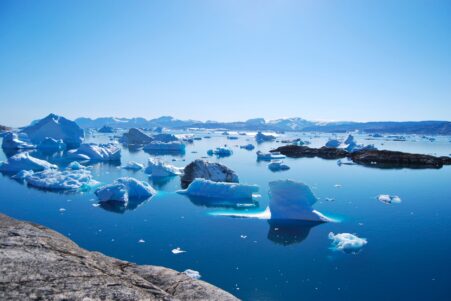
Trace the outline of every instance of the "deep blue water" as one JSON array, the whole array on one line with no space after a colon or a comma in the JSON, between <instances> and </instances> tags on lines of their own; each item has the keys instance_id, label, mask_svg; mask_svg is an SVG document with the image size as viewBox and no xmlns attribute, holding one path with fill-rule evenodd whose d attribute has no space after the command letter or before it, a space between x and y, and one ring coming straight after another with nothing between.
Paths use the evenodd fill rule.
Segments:
<instances>
[{"instance_id":1,"label":"deep blue water","mask_svg":"<svg viewBox=\"0 0 451 301\"><path fill-rule=\"evenodd\" d=\"M152 183L159 193L150 200L123 211L92 206L97 203L93 191L75 194L60 194L32 189L0 174L0 211L15 218L37 222L68 236L84 248L141 264L163 265L181 271L189 268L201 272L202 279L222 288L245 300L450 300L451 291L451 168L434 169L380 169L357 166L338 166L335 160L309 159L285 159L291 170L274 173L269 171L265 162L256 162L255 150L268 150L280 144L276 142L258 145L253 152L234 147L254 141L245 135L232 142L217 132L212 138L188 144L185 156L164 156L165 160L180 167L206 154L206 149L227 144L234 149L232 157L209 160L221 162L236 171L242 183L260 185L259 208L264 209L268 202L268 182L277 179L293 179L308 184L320 200L314 207L319 211L341 221L313 226L302 224L288 226L272 225L266 220L234 218L210 215L213 211L225 209L194 204L188 197L174 193L180 186L180 180L176 177L163 181L155 182L142 172L127 171L110 164L97 164L92 166L95 179L107 184L119 177L128 175ZM398 142L379 140L366 142L363 136L358 136L358 142L375 143L381 148L444 155L451 154L451 144L448 137L439 137L435 143L415 137L416 141ZM359 254L347 254L331 249L328 235L330 231L355 233L369 241ZM145 163L149 155L142 151L132 152L122 148L122 163L132 160ZM380 193L398 195L403 199L401 204L386 205L374 199ZM327 135L316 137L294 133L288 136L310 139L313 146L323 145ZM99 135L88 140L100 142L108 141L110 136ZM175 255L170 252L178 246L187 253ZM336 201L324 201L328 197L333 197ZM5 154L0 153L0 160L5 160ZM143 238L146 243L137 243Z\"/></svg>"}]
</instances>

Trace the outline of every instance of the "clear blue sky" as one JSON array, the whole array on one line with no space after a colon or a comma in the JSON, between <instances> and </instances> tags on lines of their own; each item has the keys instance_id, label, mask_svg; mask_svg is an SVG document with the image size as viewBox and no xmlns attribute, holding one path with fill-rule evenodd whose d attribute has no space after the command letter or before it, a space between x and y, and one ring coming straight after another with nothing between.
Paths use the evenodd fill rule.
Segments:
<instances>
[{"instance_id":1,"label":"clear blue sky","mask_svg":"<svg viewBox=\"0 0 451 301\"><path fill-rule=\"evenodd\" d=\"M0 124L21 125L52 112L72 118L105 116L153 118L162 115L203 120L212 119L223 121L240 120L255 117L271 119L297 116L313 120L451 120L451 1L404 1L398 0L383 1L259 0L101 1L44 1L0 0Z\"/></svg>"}]
</instances>

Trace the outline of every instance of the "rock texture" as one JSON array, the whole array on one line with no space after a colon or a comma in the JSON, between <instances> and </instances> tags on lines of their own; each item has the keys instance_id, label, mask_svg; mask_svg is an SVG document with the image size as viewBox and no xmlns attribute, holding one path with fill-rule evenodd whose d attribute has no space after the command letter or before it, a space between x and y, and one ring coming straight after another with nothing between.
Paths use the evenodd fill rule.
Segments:
<instances>
[{"instance_id":1,"label":"rock texture","mask_svg":"<svg viewBox=\"0 0 451 301\"><path fill-rule=\"evenodd\" d=\"M92 252L82 249L69 239L58 233L39 225L15 220L4 215L0 214L0 300L161 300L237 300L234 296L207 283L199 280L195 280L183 274L170 269L154 266L142 266L108 257L100 253Z\"/></svg>"},{"instance_id":2,"label":"rock texture","mask_svg":"<svg viewBox=\"0 0 451 301\"><path fill-rule=\"evenodd\" d=\"M284 155L288 157L294 158L309 157L319 157L325 159L337 159L346 157L349 154L346 150L335 148L330 147L312 148L305 146L290 145L286 145L278 148L274 150L271 150L271 152L279 152Z\"/></svg>"},{"instance_id":3,"label":"rock texture","mask_svg":"<svg viewBox=\"0 0 451 301\"><path fill-rule=\"evenodd\" d=\"M234 171L225 166L218 163L211 163L204 160L199 159L192 162L185 167L183 175L181 179L182 188L187 188L190 183L196 178L200 178L217 182L230 182L235 183L239 182L238 177Z\"/></svg>"}]
</instances>

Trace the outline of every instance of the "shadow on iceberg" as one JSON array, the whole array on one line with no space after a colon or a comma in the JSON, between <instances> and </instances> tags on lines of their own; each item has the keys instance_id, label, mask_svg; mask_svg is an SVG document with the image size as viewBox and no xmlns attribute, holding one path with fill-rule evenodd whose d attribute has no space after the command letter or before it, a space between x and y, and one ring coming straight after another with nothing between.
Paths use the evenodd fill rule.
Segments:
<instances>
[{"instance_id":1,"label":"shadow on iceberg","mask_svg":"<svg viewBox=\"0 0 451 301\"><path fill-rule=\"evenodd\" d=\"M308 236L312 228L323 223L324 222L316 222L297 220L268 220L269 228L267 238L274 243L286 246L293 244L300 243L305 240Z\"/></svg>"},{"instance_id":2,"label":"shadow on iceberg","mask_svg":"<svg viewBox=\"0 0 451 301\"><path fill-rule=\"evenodd\" d=\"M136 199L130 200L126 203L118 201L102 201L98 203L100 208L101 208L107 211L120 214L124 214L127 211L132 211L136 209L142 204L149 199L147 198L143 199Z\"/></svg>"}]
</instances>

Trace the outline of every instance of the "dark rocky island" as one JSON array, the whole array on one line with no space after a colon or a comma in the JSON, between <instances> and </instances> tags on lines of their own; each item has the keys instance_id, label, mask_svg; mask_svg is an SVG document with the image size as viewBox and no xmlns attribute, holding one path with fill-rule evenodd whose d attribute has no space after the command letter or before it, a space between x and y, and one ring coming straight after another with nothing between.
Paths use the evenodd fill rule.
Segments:
<instances>
[{"instance_id":1,"label":"dark rocky island","mask_svg":"<svg viewBox=\"0 0 451 301\"><path fill-rule=\"evenodd\" d=\"M11 128L1 125L0 126L0 132L7 131L11 130Z\"/></svg>"},{"instance_id":2,"label":"dark rocky island","mask_svg":"<svg viewBox=\"0 0 451 301\"><path fill-rule=\"evenodd\" d=\"M270 151L273 152L279 152L282 154L292 158L313 157L317 157L325 159L333 159L350 158L354 163L371 167L388 168L440 168L444 165L451 165L451 157L437 157L429 155L405 153L404 152L383 150L364 150L353 152L348 152L342 149L325 147L317 148L311 148L306 146L286 145Z\"/></svg>"},{"instance_id":3,"label":"dark rocky island","mask_svg":"<svg viewBox=\"0 0 451 301\"><path fill-rule=\"evenodd\" d=\"M239 300L230 294L205 282L193 279L184 274L167 268L147 265L142 266L109 257L97 252L90 252L79 247L73 242L64 236L45 227L27 222L21 222L0 214L0 300L161 300Z\"/></svg>"}]
</instances>

